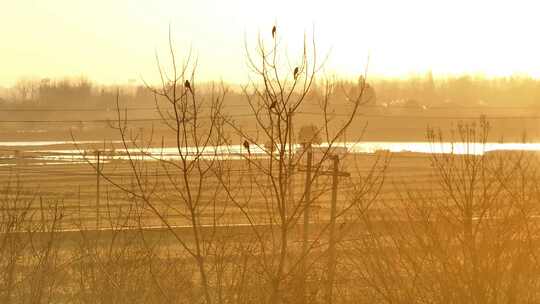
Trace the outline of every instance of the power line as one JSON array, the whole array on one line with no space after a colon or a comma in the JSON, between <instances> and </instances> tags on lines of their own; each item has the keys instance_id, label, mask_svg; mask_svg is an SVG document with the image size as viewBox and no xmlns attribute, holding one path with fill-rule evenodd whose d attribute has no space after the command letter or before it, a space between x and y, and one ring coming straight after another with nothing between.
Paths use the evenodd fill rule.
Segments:
<instances>
[{"instance_id":1,"label":"power line","mask_svg":"<svg viewBox=\"0 0 540 304\"><path fill-rule=\"evenodd\" d=\"M507 106L471 105L464 106L452 105L437 105L433 106L427 105L420 105L416 106L410 105L384 105L378 104L380 105L360 105L361 108L378 108L391 110L392 109L409 109L422 110L426 111L440 109L464 110L475 109L491 110L502 109L532 109L536 107L531 106Z\"/></svg>"},{"instance_id":2,"label":"power line","mask_svg":"<svg viewBox=\"0 0 540 304\"><path fill-rule=\"evenodd\" d=\"M476 120L483 117L488 120L510 120L514 119L525 120L539 120L540 116L489 116L485 115L473 116L446 116L424 115L398 115L376 114L369 114L359 113L356 115L363 117L398 119L442 119L449 120L447 119L461 120L459 119ZM59 124L70 123L74 124L85 123L115 123L119 121L116 119L105 119L83 120L78 120L73 119L69 120L0 120L0 123L28 123ZM124 123L124 121L131 122L167 122L174 121L174 119L152 118L128 118L127 120L123 120L120 122ZM248 114L238 114L224 115L227 117L256 117L255 114L250 113ZM295 112L298 114L321 116L325 114L319 112ZM336 116L349 117L351 113L328 113L327 116ZM196 119L211 119L211 116L201 116Z\"/></svg>"},{"instance_id":3,"label":"power line","mask_svg":"<svg viewBox=\"0 0 540 304\"><path fill-rule=\"evenodd\" d=\"M446 116L424 115L399 115L377 114L371 114L359 113L356 115L364 117L384 118L407 119L457 119L455 120L464 119L479 119L483 117L488 120L493 119L540 119L540 116L490 116L486 115L470 116ZM328 116L342 116L349 117L352 115L349 113L327 113ZM314 115L321 116L325 113L318 112L299 112L299 114Z\"/></svg>"},{"instance_id":4,"label":"power line","mask_svg":"<svg viewBox=\"0 0 540 304\"><path fill-rule=\"evenodd\" d=\"M96 119L94 120L0 120L1 123L113 123L119 121L115 119ZM135 121L139 122L152 121L163 121L163 119L159 118L135 118L133 119L128 119L128 121Z\"/></svg>"},{"instance_id":5,"label":"power line","mask_svg":"<svg viewBox=\"0 0 540 304\"><path fill-rule=\"evenodd\" d=\"M44 108L24 108L12 107L0 108L0 111L11 112L116 112L117 110L124 111L154 111L158 109L163 110L167 110L168 106L158 107L122 107L118 108L114 107L96 108L85 107L79 108L72 107L74 108L67 107L59 108L50 107ZM238 107L249 107L249 104L233 104L231 105L222 105L221 107L222 109ZM209 105L199 105L198 108L213 108L213 106Z\"/></svg>"},{"instance_id":6,"label":"power line","mask_svg":"<svg viewBox=\"0 0 540 304\"><path fill-rule=\"evenodd\" d=\"M394 109L406 109L421 110L425 111L442 109L465 110L475 109L492 110L522 109L526 110L535 109L531 106L496 106L484 105L486 106L478 105L463 106L441 105L434 105L436 106L424 105L425 109L421 106L401 105L383 105L380 104L376 105L361 105L360 108L375 108L391 110ZM39 107L35 108L15 107L0 107L0 111L19 112L64 112L79 111L83 112L90 111L117 111L116 106L106 107ZM122 106L118 108L122 111L126 110L131 111L149 111L159 109L156 107L130 107ZM222 104L220 108L250 107L248 102L247 102L243 104ZM200 105L201 108L211 108L211 105ZM167 105L159 108L162 109L166 109ZM307 104L306 106L316 106Z\"/></svg>"},{"instance_id":7,"label":"power line","mask_svg":"<svg viewBox=\"0 0 540 304\"><path fill-rule=\"evenodd\" d=\"M98 112L102 111L105 112L109 112L114 111L116 113L117 109L112 107L110 108L0 108L0 111L11 112L89 112L87 111L94 112ZM127 110L131 111L148 110L156 110L156 108L148 108L144 107L140 108L127 108L121 107L120 110L122 111Z\"/></svg>"},{"instance_id":8,"label":"power line","mask_svg":"<svg viewBox=\"0 0 540 304\"><path fill-rule=\"evenodd\" d=\"M111 119L77 120L73 119L69 120L0 120L0 123L53 123L117 123L119 119ZM175 121L174 117L170 119L160 118L128 118L126 119L121 119L121 123L128 122L152 122L156 121L165 122ZM229 117L245 117L256 116L253 114L234 114L230 115L223 115ZM215 117L209 116L198 116L197 119L211 119Z\"/></svg>"}]
</instances>

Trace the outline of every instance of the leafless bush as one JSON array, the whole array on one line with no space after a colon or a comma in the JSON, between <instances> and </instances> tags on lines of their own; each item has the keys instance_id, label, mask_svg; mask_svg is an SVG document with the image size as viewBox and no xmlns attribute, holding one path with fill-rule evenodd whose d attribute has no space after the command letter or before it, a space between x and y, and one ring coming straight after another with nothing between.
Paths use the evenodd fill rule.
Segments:
<instances>
[{"instance_id":1,"label":"leafless bush","mask_svg":"<svg viewBox=\"0 0 540 304\"><path fill-rule=\"evenodd\" d=\"M52 298L58 295L58 286L65 283L61 263L59 245L61 241L57 231L61 222L62 212L58 204L54 202L44 201L38 195L28 198L21 194L32 190L21 187L18 177L13 177L4 185L0 199L0 298L3 303L33 303L50 302Z\"/></svg>"},{"instance_id":2,"label":"leafless bush","mask_svg":"<svg viewBox=\"0 0 540 304\"><path fill-rule=\"evenodd\" d=\"M169 242L162 231L154 231L146 229L140 225L142 210L140 206L133 206L127 210L116 213L116 217L105 226L103 230L82 230L72 233L76 236L71 253L74 259L70 266L75 293L71 294L73 301L88 303L191 303L196 302L199 297L193 287L192 277L196 271L192 263L187 261L185 254L167 250ZM107 209L112 208L108 203Z\"/></svg>"},{"instance_id":3,"label":"leafless bush","mask_svg":"<svg viewBox=\"0 0 540 304\"><path fill-rule=\"evenodd\" d=\"M531 154L524 152L485 152L489 128L488 123L484 119L478 124L459 124L452 139L457 147L460 142L466 154L431 154L433 177L425 190L412 190L406 185L400 192L398 204L386 203L383 207L387 214L365 215L364 222L367 233L359 237L347 261L361 285L361 294L371 301L394 303L424 302L431 303L517 303L538 301L537 289L539 284L536 237L537 232L538 194L537 159ZM444 143L443 134L430 131L429 138L434 146Z\"/></svg>"}]
</instances>

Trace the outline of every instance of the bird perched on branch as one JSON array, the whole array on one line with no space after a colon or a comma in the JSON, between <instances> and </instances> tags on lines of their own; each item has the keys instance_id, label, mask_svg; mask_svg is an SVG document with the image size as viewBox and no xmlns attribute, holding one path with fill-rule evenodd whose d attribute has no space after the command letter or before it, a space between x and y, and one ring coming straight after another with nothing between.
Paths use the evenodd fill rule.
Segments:
<instances>
[{"instance_id":1,"label":"bird perched on branch","mask_svg":"<svg viewBox=\"0 0 540 304\"><path fill-rule=\"evenodd\" d=\"M297 67L295 67L293 74L294 79L296 80L298 78L299 68Z\"/></svg>"},{"instance_id":2,"label":"bird perched on branch","mask_svg":"<svg viewBox=\"0 0 540 304\"><path fill-rule=\"evenodd\" d=\"M269 110L276 110L277 102L274 100L271 104L269 108Z\"/></svg>"},{"instance_id":3,"label":"bird perched on branch","mask_svg":"<svg viewBox=\"0 0 540 304\"><path fill-rule=\"evenodd\" d=\"M188 89L193 95L193 93L189 80L185 80L184 85L186 89Z\"/></svg>"},{"instance_id":4,"label":"bird perched on branch","mask_svg":"<svg viewBox=\"0 0 540 304\"><path fill-rule=\"evenodd\" d=\"M275 38L276 30L276 26L274 25L272 29L272 38Z\"/></svg>"},{"instance_id":5,"label":"bird perched on branch","mask_svg":"<svg viewBox=\"0 0 540 304\"><path fill-rule=\"evenodd\" d=\"M246 139L243 143L243 147L247 150L249 157L250 155L250 145L248 141Z\"/></svg>"}]
</instances>

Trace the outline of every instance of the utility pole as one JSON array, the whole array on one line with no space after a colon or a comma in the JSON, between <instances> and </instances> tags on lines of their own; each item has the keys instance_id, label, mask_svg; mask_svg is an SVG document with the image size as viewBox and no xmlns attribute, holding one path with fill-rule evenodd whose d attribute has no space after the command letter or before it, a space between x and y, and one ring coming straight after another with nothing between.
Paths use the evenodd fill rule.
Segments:
<instances>
[{"instance_id":1,"label":"utility pole","mask_svg":"<svg viewBox=\"0 0 540 304\"><path fill-rule=\"evenodd\" d=\"M302 249L301 272L302 280L301 285L302 299L302 303L306 303L306 290L305 290L307 275L307 260L308 252L309 224L309 220L311 204L311 180L312 160L313 156L312 154L311 143L304 143L304 147L307 151L306 177L306 181L304 197L303 226L303 238Z\"/></svg>"},{"instance_id":2,"label":"utility pole","mask_svg":"<svg viewBox=\"0 0 540 304\"><path fill-rule=\"evenodd\" d=\"M288 118L288 160L288 176L287 180L288 184L288 203L285 209L285 218L287 218L289 212L289 208L293 208L294 202L294 180L293 176L294 172L293 163L294 163L293 156L293 115L294 114L289 107Z\"/></svg>"},{"instance_id":3,"label":"utility pole","mask_svg":"<svg viewBox=\"0 0 540 304\"><path fill-rule=\"evenodd\" d=\"M96 174L97 172L96 179L96 230L100 230L100 179L101 171L100 156L100 152L98 149L96 152L97 165L96 168Z\"/></svg>"},{"instance_id":4,"label":"utility pole","mask_svg":"<svg viewBox=\"0 0 540 304\"><path fill-rule=\"evenodd\" d=\"M329 230L328 264L327 274L326 295L326 303L332 304L333 300L333 289L335 277L336 259L336 243L335 230L337 211L337 196L339 177L344 176L348 177L350 174L346 172L339 172L339 158L336 154L330 157L333 161L332 176L332 185L331 208Z\"/></svg>"},{"instance_id":5,"label":"utility pole","mask_svg":"<svg viewBox=\"0 0 540 304\"><path fill-rule=\"evenodd\" d=\"M332 175L332 181L331 206L330 214L329 231L328 263L327 264L327 277L325 289L325 302L331 304L333 301L333 288L335 279L336 257L336 236L337 200L339 177L350 177L350 173L342 171L339 171L339 155L330 155L329 159L333 161L332 170L330 171L317 170L317 176L322 175ZM308 159L308 164L305 170L301 169L298 171L306 171L306 176L305 201L307 205L304 211L304 224L303 245L302 247L304 256L301 264L303 275L307 272L305 265L305 259L307 255L308 245L309 213L310 202L311 182L312 159L313 157L312 151L310 148L307 155ZM305 278L302 282L302 292L304 292L304 303L305 301Z\"/></svg>"}]
</instances>

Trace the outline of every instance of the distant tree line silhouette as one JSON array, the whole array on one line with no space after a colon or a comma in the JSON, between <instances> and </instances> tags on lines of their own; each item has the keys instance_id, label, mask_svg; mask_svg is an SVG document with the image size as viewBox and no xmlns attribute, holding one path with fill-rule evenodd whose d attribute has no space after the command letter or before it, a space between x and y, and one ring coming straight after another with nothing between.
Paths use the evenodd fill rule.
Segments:
<instances>
[{"instance_id":1,"label":"distant tree line silhouette","mask_svg":"<svg viewBox=\"0 0 540 304\"><path fill-rule=\"evenodd\" d=\"M345 89L340 91L340 100L346 104L346 93L353 94L358 85L358 81L367 81L365 97L369 99L368 105L388 106L394 104L398 101L412 101L416 104L431 106L443 105L449 107L484 106L517 106L528 107L540 104L540 80L525 76L519 76L488 78L480 76L463 75L440 78L436 78L429 72L423 75L418 75L405 78L370 78L366 80L358 80L336 79L336 82ZM131 105L146 104L153 98L143 85L106 86L97 84L83 77L78 78L57 80L47 79L21 79L13 87L6 89L7 92L0 102L4 104L15 105L66 106L78 107L91 106L114 106L116 90L121 89L125 102ZM313 100L322 93L323 89L321 80L315 80L314 86L308 98ZM242 102L244 97L240 91L231 90L229 103L235 103ZM201 86L200 93L204 94L205 89Z\"/></svg>"}]
</instances>

